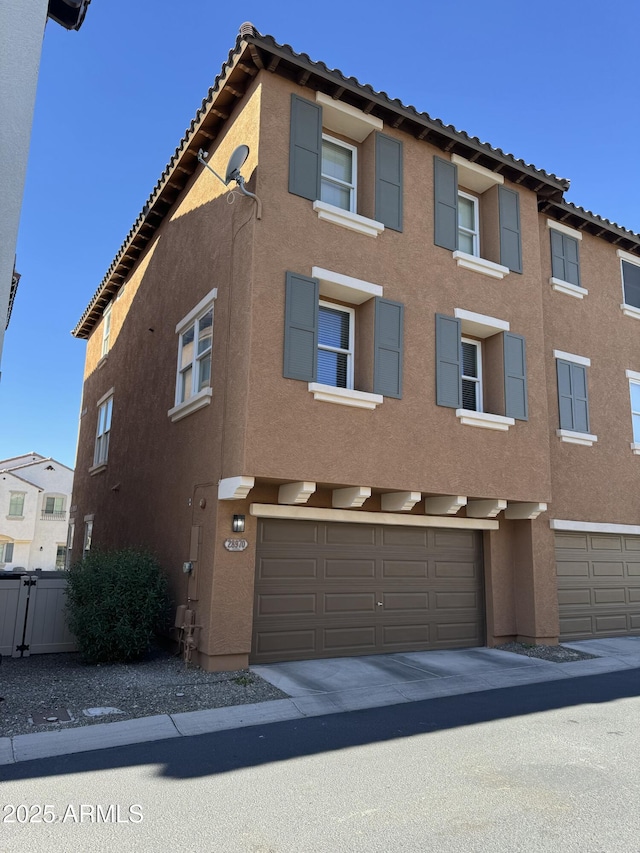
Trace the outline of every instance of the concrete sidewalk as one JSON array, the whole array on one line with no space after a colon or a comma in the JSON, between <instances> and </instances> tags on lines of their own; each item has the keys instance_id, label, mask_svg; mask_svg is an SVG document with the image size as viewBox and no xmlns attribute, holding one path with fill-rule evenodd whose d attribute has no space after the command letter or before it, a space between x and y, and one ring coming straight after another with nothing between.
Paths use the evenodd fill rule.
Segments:
<instances>
[{"instance_id":1,"label":"concrete sidewalk","mask_svg":"<svg viewBox=\"0 0 640 853\"><path fill-rule=\"evenodd\" d=\"M562 644L596 656L592 659L557 663L488 648L407 653L253 666L251 670L288 694L290 698L247 705L133 719L124 721L0 738L0 765L73 753L224 730L474 692L597 674L630 668L640 668L640 636Z\"/></svg>"}]
</instances>

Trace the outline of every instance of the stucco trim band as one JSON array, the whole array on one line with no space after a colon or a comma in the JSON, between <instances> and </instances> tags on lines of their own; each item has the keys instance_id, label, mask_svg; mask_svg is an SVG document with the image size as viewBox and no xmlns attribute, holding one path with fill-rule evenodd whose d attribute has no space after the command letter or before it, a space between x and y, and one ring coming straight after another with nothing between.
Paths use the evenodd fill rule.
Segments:
<instances>
[{"instance_id":1,"label":"stucco trim band","mask_svg":"<svg viewBox=\"0 0 640 853\"><path fill-rule=\"evenodd\" d=\"M293 520L329 521L368 524L378 524L392 526L407 526L441 528L487 530L499 530L499 521L482 519L405 515L391 513L334 509L326 508L283 506L253 503L248 509L252 516L260 518L277 518Z\"/></svg>"},{"instance_id":2,"label":"stucco trim band","mask_svg":"<svg viewBox=\"0 0 640 853\"><path fill-rule=\"evenodd\" d=\"M552 530L565 531L624 534L633 535L640 535L640 525L633 525L614 523L608 523L551 519L550 526Z\"/></svg>"}]
</instances>

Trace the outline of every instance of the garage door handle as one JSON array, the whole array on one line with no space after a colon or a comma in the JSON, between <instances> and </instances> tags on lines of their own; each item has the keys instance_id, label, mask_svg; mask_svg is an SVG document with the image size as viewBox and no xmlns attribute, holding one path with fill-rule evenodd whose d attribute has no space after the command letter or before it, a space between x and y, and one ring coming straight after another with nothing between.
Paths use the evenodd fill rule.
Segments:
<instances>
[{"instance_id":1,"label":"garage door handle","mask_svg":"<svg viewBox=\"0 0 640 853\"><path fill-rule=\"evenodd\" d=\"M377 602L377 606L383 606L383 602L379 601Z\"/></svg>"}]
</instances>

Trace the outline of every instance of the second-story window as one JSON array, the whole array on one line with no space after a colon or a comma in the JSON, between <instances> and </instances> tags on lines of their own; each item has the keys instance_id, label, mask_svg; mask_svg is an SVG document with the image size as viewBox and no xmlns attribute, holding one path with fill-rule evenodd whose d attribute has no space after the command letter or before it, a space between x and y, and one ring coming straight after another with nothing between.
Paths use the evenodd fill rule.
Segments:
<instances>
[{"instance_id":1,"label":"second-story window","mask_svg":"<svg viewBox=\"0 0 640 853\"><path fill-rule=\"evenodd\" d=\"M336 305L326 302L320 301L318 321L318 359L317 376L320 383L337 387L348 388L353 388L353 363L355 315L353 309Z\"/></svg>"},{"instance_id":2,"label":"second-story window","mask_svg":"<svg viewBox=\"0 0 640 853\"><path fill-rule=\"evenodd\" d=\"M357 149L353 146L323 134L322 145L321 191L321 200L327 203L348 211L356 212L357 182Z\"/></svg>"},{"instance_id":3,"label":"second-story window","mask_svg":"<svg viewBox=\"0 0 640 853\"><path fill-rule=\"evenodd\" d=\"M24 509L24 504L25 494L14 492L10 494L9 511L9 518L19 518L23 517Z\"/></svg>"},{"instance_id":4,"label":"second-story window","mask_svg":"<svg viewBox=\"0 0 640 853\"><path fill-rule=\"evenodd\" d=\"M65 518L65 498L61 496L48 496L44 499L42 511L42 518L46 520L53 519L60 520Z\"/></svg>"},{"instance_id":5,"label":"second-story window","mask_svg":"<svg viewBox=\"0 0 640 853\"><path fill-rule=\"evenodd\" d=\"M200 391L210 385L213 323L213 307L210 307L195 319L193 323L180 336L179 374L176 404L185 402Z\"/></svg>"},{"instance_id":6,"label":"second-story window","mask_svg":"<svg viewBox=\"0 0 640 853\"><path fill-rule=\"evenodd\" d=\"M98 408L98 415L94 459L94 465L101 465L106 463L108 458L113 402L113 396L110 396L101 403Z\"/></svg>"}]
</instances>

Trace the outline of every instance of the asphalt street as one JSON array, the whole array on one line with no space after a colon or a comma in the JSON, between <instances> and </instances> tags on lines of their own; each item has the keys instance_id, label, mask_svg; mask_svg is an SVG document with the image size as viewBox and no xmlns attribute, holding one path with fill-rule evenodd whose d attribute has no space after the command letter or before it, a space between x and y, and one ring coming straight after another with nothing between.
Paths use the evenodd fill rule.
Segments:
<instances>
[{"instance_id":1,"label":"asphalt street","mask_svg":"<svg viewBox=\"0 0 640 853\"><path fill-rule=\"evenodd\" d=\"M348 851L454 851L498 853L638 853L640 849L640 669L623 671L434 699L38 760L1 767L2 824L0 846L1 851L148 851L165 850L237 853L304 853Z\"/></svg>"}]
</instances>

